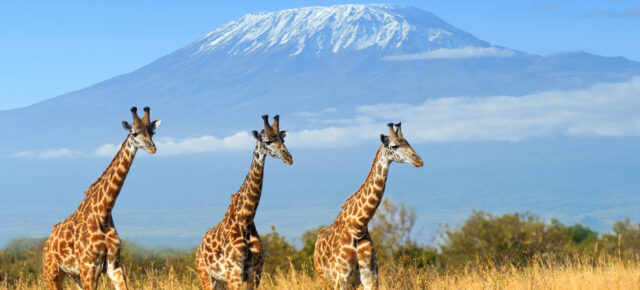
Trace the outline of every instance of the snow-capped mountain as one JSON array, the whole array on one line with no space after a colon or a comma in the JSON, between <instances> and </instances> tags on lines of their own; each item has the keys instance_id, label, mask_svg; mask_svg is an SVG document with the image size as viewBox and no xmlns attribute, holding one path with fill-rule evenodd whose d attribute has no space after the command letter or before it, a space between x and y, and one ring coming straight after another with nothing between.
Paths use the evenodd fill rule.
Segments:
<instances>
[{"instance_id":1,"label":"snow-capped mountain","mask_svg":"<svg viewBox=\"0 0 640 290\"><path fill-rule=\"evenodd\" d=\"M596 82L621 81L640 74L640 64L621 58L601 57L582 52L558 54L544 57L495 46L453 26L429 12L415 8L395 5L338 5L329 7L312 7L245 15L212 31L200 39L137 70L105 81L22 109L0 112L0 124L17 124L0 130L0 154L13 151L18 144L31 146L51 142L65 143L77 137L70 133L81 129L92 137L79 140L80 144L105 142L112 137L101 132L121 121L122 112L134 105L149 105L166 118L180 121L163 123L163 131L170 136L197 136L205 133L226 135L245 129L254 120L248 121L246 117L271 112L293 115L301 111L311 112L334 107L336 117L347 117L357 106L388 102L418 104L426 99L453 96L522 95L543 90L583 88ZM24 136L22 132L39 128L44 119L49 125L40 132ZM193 125L203 122L210 124L224 122L232 125L207 127ZM95 116L107 116L110 120L99 119Z\"/></svg>"},{"instance_id":2,"label":"snow-capped mountain","mask_svg":"<svg viewBox=\"0 0 640 290\"><path fill-rule=\"evenodd\" d=\"M283 51L291 55L308 54L317 55L349 51L372 50L386 54L415 53L441 48L452 48L464 46L483 47L489 44L445 22L431 13L411 7L392 5L338 5L329 7L312 7L246 15L211 32L191 46L197 49L196 53L204 53L221 52L233 55L264 54Z\"/></svg>"},{"instance_id":3,"label":"snow-capped mountain","mask_svg":"<svg viewBox=\"0 0 640 290\"><path fill-rule=\"evenodd\" d=\"M23 108L0 112L0 237L0 245L9 238L22 235L47 235L51 225L70 213L84 195L82 191L101 173L111 155L98 153L112 149L125 137L120 121L130 120L130 106L151 106L151 117L163 120L155 140L165 142L159 153L180 142L184 148L196 144L225 144L225 137L250 136L250 130L262 128L261 114L281 114L281 128L292 131L288 141L297 161L293 167L271 160L257 222L261 234L272 224L291 238L334 217L339 205L363 179L379 141L349 146L352 131L338 136L340 143L333 148L296 147L294 138L321 128L323 133L368 121L361 109L398 106L410 108L443 97L470 97L471 102L557 90L578 90L603 82L624 82L640 74L640 64L621 57L604 57L582 52L569 52L540 56L491 45L425 11L409 7L389 5L340 5L329 7L314 7L246 15L135 71ZM475 142L411 143L426 161L423 169L395 166L387 197L417 206L420 217L416 228L423 228L427 219L433 228L440 222L456 223L473 208L491 212L528 211L545 214L550 207L567 216L587 216L611 220L614 212L636 213L638 181L635 177L637 153L639 140L558 138L521 142ZM224 212L230 195L244 176L250 159L250 148L232 153L196 153L163 157L139 153L114 213L121 236L151 244L182 241L180 245L192 246ZM407 122L398 114L381 112L372 139L385 130L383 122L404 121L407 136L420 135L413 128L427 125ZM447 102L436 117L458 109L455 102ZM321 144L328 135L310 133L309 142ZM32 224L32 229L21 233L16 225L26 220ZM355 127L359 134L370 135L363 127ZM525 116L521 123L539 124ZM447 211L456 212L445 218L437 215ZM464 125L447 128L455 133Z\"/></svg>"}]
</instances>

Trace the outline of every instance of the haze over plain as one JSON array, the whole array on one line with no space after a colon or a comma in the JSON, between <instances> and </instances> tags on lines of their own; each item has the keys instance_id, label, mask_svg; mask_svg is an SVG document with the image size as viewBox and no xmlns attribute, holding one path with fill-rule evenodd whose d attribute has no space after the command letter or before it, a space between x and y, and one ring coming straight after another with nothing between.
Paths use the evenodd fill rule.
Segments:
<instances>
[{"instance_id":1,"label":"haze over plain","mask_svg":"<svg viewBox=\"0 0 640 290\"><path fill-rule=\"evenodd\" d=\"M622 57L604 57L583 52L565 52L542 56L491 44L455 27L433 14L417 8L393 5L341 5L249 14L224 25L188 45L133 72L23 108L0 112L0 124L12 124L0 130L3 184L9 185L3 196L1 237L45 236L53 224L74 210L85 188L98 177L125 136L118 123L129 118L128 107L150 105L153 117L164 120L157 136L158 156L138 155L113 214L121 235L147 244L188 246L196 243L206 229L218 221L247 171L252 141L248 131L260 128L262 113L281 114L282 128L292 131L286 142L296 160L293 168L268 160L264 192L256 222L262 233L272 224L291 238L316 225L330 223L342 202L364 181L387 121L403 121L405 135L426 162L423 169L393 164L385 196L417 207L422 241L429 241L441 223L454 224L475 208L496 213L528 210L569 223L580 222L605 231L614 220L629 217L638 220L638 156L640 64Z\"/></svg>"}]
</instances>

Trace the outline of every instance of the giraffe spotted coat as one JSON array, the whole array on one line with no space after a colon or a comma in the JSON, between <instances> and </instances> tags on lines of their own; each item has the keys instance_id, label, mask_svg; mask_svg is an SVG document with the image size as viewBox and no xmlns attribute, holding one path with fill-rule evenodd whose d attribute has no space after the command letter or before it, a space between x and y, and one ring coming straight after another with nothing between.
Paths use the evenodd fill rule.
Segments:
<instances>
[{"instance_id":1,"label":"giraffe spotted coat","mask_svg":"<svg viewBox=\"0 0 640 290\"><path fill-rule=\"evenodd\" d=\"M261 241L254 223L255 214L261 197L265 157L269 155L281 159L288 164L292 164L292 158L284 144L285 131L279 131L279 116L275 115L273 126L268 125L268 116L263 115L265 129L260 132L252 131L257 141L253 154L253 158L249 172L238 192L231 196L231 202L221 222L206 232L196 252L196 266L203 289L225 288L238 289L246 282L250 288L258 288L260 281L264 259Z\"/></svg>"},{"instance_id":2,"label":"giraffe spotted coat","mask_svg":"<svg viewBox=\"0 0 640 290\"><path fill-rule=\"evenodd\" d=\"M368 225L380 203L384 192L387 179L389 166L392 161L410 163L419 168L424 163L402 136L400 123L396 124L397 131L393 131L393 124L389 124L390 136L381 135L382 144L378 149L369 174L361 187L346 200L333 224L320 230L318 234L314 254L314 265L318 276L323 276L334 282L334 288L346 289L350 281L351 287L357 287L361 282L364 289L378 289L378 268L375 249L368 229Z\"/></svg>"},{"instance_id":3,"label":"giraffe spotted coat","mask_svg":"<svg viewBox=\"0 0 640 290\"><path fill-rule=\"evenodd\" d=\"M132 110L134 118L133 126L123 121L123 126L130 132L118 152L102 175L85 191L86 195L75 212L54 226L49 237L45 243L43 251L43 271L45 283L48 289L61 289L65 275L71 276L76 282L78 286L84 289L96 289L99 275L106 272L116 289L127 289L126 280L119 260L120 248L120 239L116 231L111 213L129 170L138 148L143 148L153 154L157 150L151 138L160 121L149 122L149 108L145 108L145 115L141 120L137 115L135 106Z\"/></svg>"}]
</instances>

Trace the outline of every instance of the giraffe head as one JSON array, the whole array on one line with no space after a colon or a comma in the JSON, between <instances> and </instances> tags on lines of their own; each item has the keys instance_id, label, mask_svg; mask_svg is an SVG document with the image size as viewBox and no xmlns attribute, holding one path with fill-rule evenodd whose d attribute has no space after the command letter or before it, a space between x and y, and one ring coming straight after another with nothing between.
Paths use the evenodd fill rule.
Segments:
<instances>
[{"instance_id":1,"label":"giraffe head","mask_svg":"<svg viewBox=\"0 0 640 290\"><path fill-rule=\"evenodd\" d=\"M156 128L161 124L161 120L150 121L149 111L150 111L149 107L144 108L145 115L141 118L138 116L136 107L132 107L131 111L133 115L133 123L131 124L125 121L121 122L125 130L129 131L132 138L133 143L136 148L142 148L152 154L156 153L156 148L154 143L152 137L155 133Z\"/></svg>"},{"instance_id":2,"label":"giraffe head","mask_svg":"<svg viewBox=\"0 0 640 290\"><path fill-rule=\"evenodd\" d=\"M256 139L261 151L273 157L277 158L290 165L293 163L292 157L284 144L284 139L288 132L287 130L279 131L279 115L274 116L273 125L270 125L266 114L261 117L264 121L264 129L259 132L255 130L252 131L253 135Z\"/></svg>"},{"instance_id":3,"label":"giraffe head","mask_svg":"<svg viewBox=\"0 0 640 290\"><path fill-rule=\"evenodd\" d=\"M423 166L423 162L422 160L410 145L407 140L403 138L401 126L401 123L395 124L396 128L394 132L394 123L387 123L390 132L389 137L381 133L381 139L385 153L393 161L404 163L410 163L417 167Z\"/></svg>"}]
</instances>

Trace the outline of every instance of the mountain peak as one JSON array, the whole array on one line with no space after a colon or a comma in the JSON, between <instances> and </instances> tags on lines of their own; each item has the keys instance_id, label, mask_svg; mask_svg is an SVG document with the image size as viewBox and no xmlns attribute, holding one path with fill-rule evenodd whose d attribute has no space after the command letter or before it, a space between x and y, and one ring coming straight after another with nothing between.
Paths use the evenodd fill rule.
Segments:
<instances>
[{"instance_id":1,"label":"mountain peak","mask_svg":"<svg viewBox=\"0 0 640 290\"><path fill-rule=\"evenodd\" d=\"M489 46L489 44L451 25L429 12L412 7L381 4L363 5L347 4L326 7L320 6L283 10L276 12L263 12L245 15L209 33L191 46L195 54L220 53L235 55L250 55L256 53L285 53L291 56L303 54L315 55L334 54L351 51L371 50L387 55L402 53L416 53L441 48L452 48L464 46Z\"/></svg>"}]
</instances>

